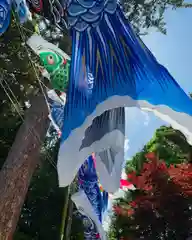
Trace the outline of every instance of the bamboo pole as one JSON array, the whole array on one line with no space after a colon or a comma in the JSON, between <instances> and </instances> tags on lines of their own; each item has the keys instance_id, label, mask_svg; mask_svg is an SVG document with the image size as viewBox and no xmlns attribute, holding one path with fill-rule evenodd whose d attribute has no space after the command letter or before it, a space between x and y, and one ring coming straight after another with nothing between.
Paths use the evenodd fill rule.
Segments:
<instances>
[{"instance_id":1,"label":"bamboo pole","mask_svg":"<svg viewBox=\"0 0 192 240\"><path fill-rule=\"evenodd\" d=\"M69 240L71 235L71 229L73 217L73 209L74 205L71 199L69 200L68 215L68 219L66 229L65 240ZM76 178L72 184L71 189L71 194L69 195L73 195L75 191L76 187Z\"/></svg>"},{"instance_id":2,"label":"bamboo pole","mask_svg":"<svg viewBox=\"0 0 192 240\"><path fill-rule=\"evenodd\" d=\"M65 229L67 214L68 206L69 202L70 190L70 186L68 186L67 189L67 193L64 203L63 213L62 216L61 229L60 240L63 240L65 235Z\"/></svg>"}]
</instances>

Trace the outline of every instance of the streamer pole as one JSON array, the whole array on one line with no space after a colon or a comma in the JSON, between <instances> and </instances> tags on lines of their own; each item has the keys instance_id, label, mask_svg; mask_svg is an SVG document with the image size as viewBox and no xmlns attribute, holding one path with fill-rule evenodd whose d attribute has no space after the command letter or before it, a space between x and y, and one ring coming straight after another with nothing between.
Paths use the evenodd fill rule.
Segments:
<instances>
[{"instance_id":1,"label":"streamer pole","mask_svg":"<svg viewBox=\"0 0 192 240\"><path fill-rule=\"evenodd\" d=\"M65 240L69 240L71 235L71 229L73 217L73 212L74 204L72 200L70 198L69 202L68 211L68 219L66 229ZM71 195L73 195L75 193L77 185L77 176L71 185Z\"/></svg>"},{"instance_id":2,"label":"streamer pole","mask_svg":"<svg viewBox=\"0 0 192 240\"><path fill-rule=\"evenodd\" d=\"M65 229L67 214L68 206L69 202L70 190L70 186L68 186L67 189L67 193L64 203L63 213L62 216L61 229L60 240L64 240L65 233Z\"/></svg>"}]
</instances>

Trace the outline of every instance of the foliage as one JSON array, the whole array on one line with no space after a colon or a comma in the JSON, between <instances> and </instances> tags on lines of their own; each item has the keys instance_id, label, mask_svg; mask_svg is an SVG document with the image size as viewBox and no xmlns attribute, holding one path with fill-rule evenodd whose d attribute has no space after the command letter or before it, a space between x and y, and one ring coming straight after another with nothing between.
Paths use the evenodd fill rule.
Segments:
<instances>
[{"instance_id":1,"label":"foliage","mask_svg":"<svg viewBox=\"0 0 192 240\"><path fill-rule=\"evenodd\" d=\"M168 8L172 8L174 9L184 7L184 8L191 7L192 7L192 3L186 3L182 0L148 0L122 0L122 4L127 17L133 26L136 32L142 35L143 35L147 34L150 28L154 28L161 32L161 33L166 34L166 24L164 20L164 16L165 12Z\"/></svg>"},{"instance_id":2,"label":"foliage","mask_svg":"<svg viewBox=\"0 0 192 240\"><path fill-rule=\"evenodd\" d=\"M156 130L156 131L154 135L150 141L144 146L143 150L135 155L131 160L132 161L127 161L126 166L126 170L127 174L130 171L134 170L140 172L144 162L146 161L146 156L145 158L146 153L151 152L155 152L157 156L161 159L165 159L166 164L168 165L172 164L176 164L184 162L191 162L192 160L192 147L187 141L185 137L180 131L176 130L171 127L170 127L163 126Z\"/></svg>"},{"instance_id":3,"label":"foliage","mask_svg":"<svg viewBox=\"0 0 192 240\"><path fill-rule=\"evenodd\" d=\"M42 159L41 166L38 167L33 177L23 208L18 226L18 232L28 235L31 239L59 239L61 218L62 210L64 203L65 190L58 188L58 182L56 169L57 153L58 147L58 143L51 148L47 147L45 152L42 155ZM14 239L20 239L20 234L19 237ZM45 225L47 227L41 227Z\"/></svg>"},{"instance_id":4,"label":"foliage","mask_svg":"<svg viewBox=\"0 0 192 240\"><path fill-rule=\"evenodd\" d=\"M0 90L0 119L1 123L0 134L0 169L3 163L14 140L15 135L21 123L21 118L19 115L23 116L25 108L25 104L24 103L27 99L29 94L33 92L34 87L32 83L34 83L34 76L33 76L29 61L27 56L19 33L15 21L13 20L7 32L0 39L0 46L1 50L0 59L0 81L1 85Z\"/></svg>"},{"instance_id":5,"label":"foliage","mask_svg":"<svg viewBox=\"0 0 192 240\"><path fill-rule=\"evenodd\" d=\"M141 171L139 175L134 172L130 173L128 177L134 183L138 190L132 194L129 193L125 198L118 201L114 207L115 215L112 228L113 236L124 239L160 239L169 240L173 239L180 240L186 239L190 235L192 228L192 173L192 164L185 163L179 164L175 167L171 164L168 168L164 161L159 160L151 154L147 156L150 160L150 161L144 163Z\"/></svg>"}]
</instances>

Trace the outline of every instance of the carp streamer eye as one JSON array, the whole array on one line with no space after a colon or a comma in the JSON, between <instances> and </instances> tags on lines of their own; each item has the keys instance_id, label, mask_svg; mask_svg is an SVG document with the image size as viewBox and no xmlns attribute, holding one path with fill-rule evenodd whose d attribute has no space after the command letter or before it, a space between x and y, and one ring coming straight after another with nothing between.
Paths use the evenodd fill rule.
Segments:
<instances>
[{"instance_id":1,"label":"carp streamer eye","mask_svg":"<svg viewBox=\"0 0 192 240\"><path fill-rule=\"evenodd\" d=\"M54 64L54 59L52 55L49 55L47 58L49 64L52 64L50 65Z\"/></svg>"}]
</instances>

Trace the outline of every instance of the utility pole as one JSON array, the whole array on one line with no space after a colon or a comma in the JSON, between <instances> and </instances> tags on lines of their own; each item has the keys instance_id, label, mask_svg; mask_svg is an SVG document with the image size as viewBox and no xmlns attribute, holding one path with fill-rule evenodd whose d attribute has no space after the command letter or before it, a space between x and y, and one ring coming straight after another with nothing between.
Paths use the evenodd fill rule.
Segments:
<instances>
[{"instance_id":1,"label":"utility pole","mask_svg":"<svg viewBox=\"0 0 192 240\"><path fill-rule=\"evenodd\" d=\"M40 160L40 151L41 145L45 138L49 124L48 113L48 109L45 100L43 96L35 96L31 103L31 106L26 112L23 124L21 126L17 134L14 142L10 150L7 158L0 172L0 240L12 240L14 232L16 228L24 201L26 196L31 179L36 167Z\"/></svg>"}]
</instances>

